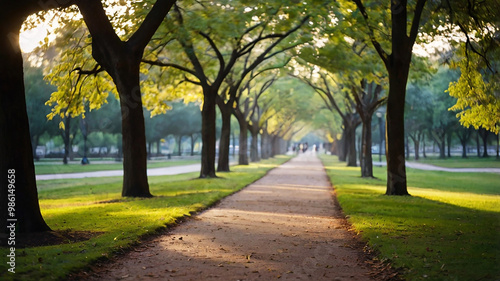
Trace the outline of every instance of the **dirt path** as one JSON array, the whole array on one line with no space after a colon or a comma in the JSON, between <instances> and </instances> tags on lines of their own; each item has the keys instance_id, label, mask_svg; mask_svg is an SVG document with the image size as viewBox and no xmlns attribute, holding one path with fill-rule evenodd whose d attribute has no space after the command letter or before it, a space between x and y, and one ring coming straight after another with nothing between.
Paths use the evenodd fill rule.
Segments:
<instances>
[{"instance_id":1,"label":"dirt path","mask_svg":"<svg viewBox=\"0 0 500 281\"><path fill-rule=\"evenodd\" d=\"M364 255L359 248L360 243L344 228L345 222L332 198L332 189L320 161L314 155L302 155L275 169L263 178L239 192L223 200L216 206L181 224L168 233L145 243L114 261L95 268L89 280L275 280L370 280L371 268L366 265Z\"/></svg>"}]
</instances>

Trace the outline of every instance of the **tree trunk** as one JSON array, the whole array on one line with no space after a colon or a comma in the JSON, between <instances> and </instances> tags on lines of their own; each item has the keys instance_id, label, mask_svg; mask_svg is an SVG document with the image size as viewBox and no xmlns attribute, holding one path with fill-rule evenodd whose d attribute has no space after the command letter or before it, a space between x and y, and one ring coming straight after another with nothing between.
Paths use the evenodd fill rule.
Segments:
<instances>
[{"instance_id":1,"label":"tree trunk","mask_svg":"<svg viewBox=\"0 0 500 281\"><path fill-rule=\"evenodd\" d=\"M240 130L239 139L239 159L238 161L239 165L248 165L249 163L248 156L248 123L243 112L237 108L232 111L233 112L238 122Z\"/></svg>"},{"instance_id":2,"label":"tree trunk","mask_svg":"<svg viewBox=\"0 0 500 281\"><path fill-rule=\"evenodd\" d=\"M352 167L357 167L356 150L356 127L354 126L348 126L344 128L345 137L345 141L344 146L346 150L347 166Z\"/></svg>"},{"instance_id":3,"label":"tree trunk","mask_svg":"<svg viewBox=\"0 0 500 281\"><path fill-rule=\"evenodd\" d=\"M231 132L232 144L233 142L232 151L232 157L234 158L236 154L236 138L234 132Z\"/></svg>"},{"instance_id":4,"label":"tree trunk","mask_svg":"<svg viewBox=\"0 0 500 281\"><path fill-rule=\"evenodd\" d=\"M190 155L193 156L194 156L194 152L195 140L194 135L192 135L190 136L191 142L191 148Z\"/></svg>"},{"instance_id":5,"label":"tree trunk","mask_svg":"<svg viewBox=\"0 0 500 281\"><path fill-rule=\"evenodd\" d=\"M2 209L0 217L0 233L10 233L8 226L15 226L12 231L23 232L37 232L50 230L40 213L34 167L32 146L30 136L28 116L27 114L23 76L23 61L19 43L19 32L25 16L9 10L0 11L0 134L0 171L2 179L0 183L0 205ZM9 202L15 198L15 210L11 213L7 212ZM6 244L6 236L2 235L1 244ZM10 189L7 178L11 178L13 182Z\"/></svg>"},{"instance_id":6,"label":"tree trunk","mask_svg":"<svg viewBox=\"0 0 500 281\"><path fill-rule=\"evenodd\" d=\"M445 137L443 135L443 137L440 141L439 139L438 147L439 145L440 154L439 158L441 159L445 159L446 157L445 149L446 149Z\"/></svg>"},{"instance_id":7,"label":"tree trunk","mask_svg":"<svg viewBox=\"0 0 500 281\"><path fill-rule=\"evenodd\" d=\"M289 142L284 139L280 137L279 140L279 154L286 154L287 150L289 146L288 147Z\"/></svg>"},{"instance_id":8,"label":"tree trunk","mask_svg":"<svg viewBox=\"0 0 500 281\"><path fill-rule=\"evenodd\" d=\"M389 75L389 90L387 98L386 133L387 180L386 195L409 195L407 188L406 167L404 155L405 151L404 139L405 133L404 114L406 90L412 55L413 46L418 33L420 18L425 5L425 1L418 1L413 12L414 17L410 28L409 26L407 0L391 1L391 33L392 39L391 54L389 55L383 51L381 45L374 44L383 60Z\"/></svg>"},{"instance_id":9,"label":"tree trunk","mask_svg":"<svg viewBox=\"0 0 500 281\"><path fill-rule=\"evenodd\" d=\"M496 158L499 159L500 159L500 140L498 132L496 135L497 139L496 154Z\"/></svg>"},{"instance_id":10,"label":"tree trunk","mask_svg":"<svg viewBox=\"0 0 500 281\"><path fill-rule=\"evenodd\" d=\"M99 64L113 79L120 97L120 103L122 119L123 168L124 172L122 196L145 197L151 197L147 176L147 154L144 119L140 86L140 65L143 55L144 49L174 3L174 1L157 1L146 17L138 30L131 36L127 42L123 42L117 35L104 10L101 1L95 0L83 0L76 3L92 36L92 55Z\"/></svg>"},{"instance_id":11,"label":"tree trunk","mask_svg":"<svg viewBox=\"0 0 500 281\"><path fill-rule=\"evenodd\" d=\"M151 197L147 175L147 153L144 118L139 78L139 62L128 62L128 67L122 66L126 69L122 69L114 79L120 97L120 101L122 120L122 136L123 158L123 164L124 176L123 181L122 196L127 197Z\"/></svg>"},{"instance_id":12,"label":"tree trunk","mask_svg":"<svg viewBox=\"0 0 500 281\"><path fill-rule=\"evenodd\" d=\"M67 116L64 121L65 125L65 129L63 135L64 146L65 152L64 150L63 164L68 164L68 160L70 151L70 137L71 121L71 117Z\"/></svg>"},{"instance_id":13,"label":"tree trunk","mask_svg":"<svg viewBox=\"0 0 500 281\"><path fill-rule=\"evenodd\" d=\"M461 141L462 147L462 158L467 158L467 143L463 141Z\"/></svg>"},{"instance_id":14,"label":"tree trunk","mask_svg":"<svg viewBox=\"0 0 500 281\"><path fill-rule=\"evenodd\" d=\"M72 161L75 159L75 154L73 150L73 146L75 139L76 133L75 131L75 136L74 134L73 138L70 138L69 149L69 160ZM84 136L84 141L85 145L84 147L84 151L87 152L87 136Z\"/></svg>"},{"instance_id":15,"label":"tree trunk","mask_svg":"<svg viewBox=\"0 0 500 281\"><path fill-rule=\"evenodd\" d=\"M248 153L248 126L247 121L242 118L237 118L240 127L239 144L239 165L247 165L249 164Z\"/></svg>"},{"instance_id":16,"label":"tree trunk","mask_svg":"<svg viewBox=\"0 0 500 281\"><path fill-rule=\"evenodd\" d=\"M204 91L204 101L202 111L201 113L202 117L202 148L201 165L200 178L208 178L206 177L215 178L216 176L215 164L216 152L216 100L217 92L214 93L209 91Z\"/></svg>"},{"instance_id":17,"label":"tree trunk","mask_svg":"<svg viewBox=\"0 0 500 281\"><path fill-rule=\"evenodd\" d=\"M217 172L230 172L229 161L230 148L231 126L231 111L226 109L226 105L222 102L222 106L219 102L219 107L222 117L222 123L221 134L219 144L219 154ZM241 149L241 143L240 146Z\"/></svg>"},{"instance_id":18,"label":"tree trunk","mask_svg":"<svg viewBox=\"0 0 500 281\"><path fill-rule=\"evenodd\" d=\"M482 157L489 157L487 150L488 149L488 145L487 140L488 142L489 131L486 130L481 128L480 131L481 132L480 135L482 139L483 143L483 153Z\"/></svg>"},{"instance_id":19,"label":"tree trunk","mask_svg":"<svg viewBox=\"0 0 500 281\"><path fill-rule=\"evenodd\" d=\"M261 137L261 159L268 159L269 157L269 134L266 132L268 131L264 129L262 134Z\"/></svg>"},{"instance_id":20,"label":"tree trunk","mask_svg":"<svg viewBox=\"0 0 500 281\"><path fill-rule=\"evenodd\" d=\"M250 157L250 161L252 162L256 162L260 161L260 159L258 149L258 134L259 136L258 130L251 130L251 134L252 138L251 140Z\"/></svg>"},{"instance_id":21,"label":"tree trunk","mask_svg":"<svg viewBox=\"0 0 500 281\"><path fill-rule=\"evenodd\" d=\"M418 131L413 134L414 135L409 134L409 136L412 140L414 144L415 156L414 158L416 162L417 161L420 159L420 153L419 148L420 150L420 144L422 137L422 132L420 131Z\"/></svg>"},{"instance_id":22,"label":"tree trunk","mask_svg":"<svg viewBox=\"0 0 500 281\"><path fill-rule=\"evenodd\" d=\"M405 157L404 111L406 86L409 68L409 60L407 65L395 65L389 72L389 78L390 82L389 91L387 102L386 129L386 147L387 169L387 184L386 195L408 195L406 174ZM399 64L403 63L395 59Z\"/></svg>"},{"instance_id":23,"label":"tree trunk","mask_svg":"<svg viewBox=\"0 0 500 281\"><path fill-rule=\"evenodd\" d=\"M361 161L360 166L361 164L361 176L364 177L373 178L373 171L372 152L371 148L372 142L372 132L371 128L372 118L372 112L367 112L362 124L362 154Z\"/></svg>"},{"instance_id":24,"label":"tree trunk","mask_svg":"<svg viewBox=\"0 0 500 281\"><path fill-rule=\"evenodd\" d=\"M346 133L345 126L341 137L342 138L338 141L337 150L336 148L339 161L345 162L347 159L347 155L346 142L345 137L346 139Z\"/></svg>"},{"instance_id":25,"label":"tree trunk","mask_svg":"<svg viewBox=\"0 0 500 281\"><path fill-rule=\"evenodd\" d=\"M420 141L414 139L413 141L414 143L415 157L414 159L417 161L420 159L419 154Z\"/></svg>"},{"instance_id":26,"label":"tree trunk","mask_svg":"<svg viewBox=\"0 0 500 281\"><path fill-rule=\"evenodd\" d=\"M177 141L177 147L178 149L177 154L178 156L182 156L182 135L178 136L177 135L176 143Z\"/></svg>"},{"instance_id":27,"label":"tree trunk","mask_svg":"<svg viewBox=\"0 0 500 281\"><path fill-rule=\"evenodd\" d=\"M273 157L279 154L279 137L277 135L273 135L271 138L271 150L270 157Z\"/></svg>"},{"instance_id":28,"label":"tree trunk","mask_svg":"<svg viewBox=\"0 0 500 281\"><path fill-rule=\"evenodd\" d=\"M423 148L422 153L424 158L427 158L426 151L426 136L424 132L422 140L423 142Z\"/></svg>"},{"instance_id":29,"label":"tree trunk","mask_svg":"<svg viewBox=\"0 0 500 281\"><path fill-rule=\"evenodd\" d=\"M448 132L447 137L447 157L450 158L451 158L451 149L452 133L450 132Z\"/></svg>"},{"instance_id":30,"label":"tree trunk","mask_svg":"<svg viewBox=\"0 0 500 281\"><path fill-rule=\"evenodd\" d=\"M480 138L479 140L480 134L480 130L477 130L476 139L477 153L477 157L481 157L480 148Z\"/></svg>"}]
</instances>

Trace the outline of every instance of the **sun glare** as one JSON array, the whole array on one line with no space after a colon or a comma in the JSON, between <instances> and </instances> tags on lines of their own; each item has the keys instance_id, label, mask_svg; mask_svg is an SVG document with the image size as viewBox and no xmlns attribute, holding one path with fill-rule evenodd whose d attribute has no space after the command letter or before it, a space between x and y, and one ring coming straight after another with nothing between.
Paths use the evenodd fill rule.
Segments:
<instances>
[{"instance_id":1,"label":"sun glare","mask_svg":"<svg viewBox=\"0 0 500 281\"><path fill-rule=\"evenodd\" d=\"M35 48L41 45L44 40L47 36L48 32L48 26L44 23L32 29L21 32L19 42L20 42L20 46L23 53L28 53L32 52ZM49 40L52 39L49 35Z\"/></svg>"}]
</instances>

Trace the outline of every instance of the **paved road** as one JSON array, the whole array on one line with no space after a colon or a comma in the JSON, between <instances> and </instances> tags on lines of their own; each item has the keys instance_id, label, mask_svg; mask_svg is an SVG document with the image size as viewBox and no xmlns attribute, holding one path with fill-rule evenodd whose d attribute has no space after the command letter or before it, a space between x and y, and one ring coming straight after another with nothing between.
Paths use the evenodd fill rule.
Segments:
<instances>
[{"instance_id":1,"label":"paved road","mask_svg":"<svg viewBox=\"0 0 500 281\"><path fill-rule=\"evenodd\" d=\"M448 168L427 164L412 162L408 162L407 160L406 165L406 167L410 168L423 170L440 171L459 173L464 173L471 172L478 173L476 172L483 173L500 173L500 168ZM385 166L387 162L375 162L372 164L376 165L381 166L379 165Z\"/></svg>"},{"instance_id":2,"label":"paved road","mask_svg":"<svg viewBox=\"0 0 500 281\"><path fill-rule=\"evenodd\" d=\"M116 262L94 267L94 273L90 274L90 280L173 280L180 281L195 280L328 280L371 280L371 269L365 262L365 257L359 243L344 227L345 220L332 197L332 188L322 164L314 155L300 155L270 172L264 177L237 193L224 199L216 206L175 227L169 233L143 243L137 249L117 258Z\"/></svg>"},{"instance_id":3,"label":"paved road","mask_svg":"<svg viewBox=\"0 0 500 281\"><path fill-rule=\"evenodd\" d=\"M56 174L36 175L36 180L42 181L42 180L65 179L72 179L98 177L104 177L123 176L123 170L112 170L110 171L102 171L90 172L76 173ZM496 173L500 173L500 168L447 168L426 164L411 162L406 162L406 167L417 169L463 173L466 172L477 172ZM191 164L193 165L175 166L173 167L157 168L148 169L148 176L154 176L171 175L187 173L200 171L202 165L198 164ZM386 165L386 162L374 162L373 165Z\"/></svg>"},{"instance_id":4,"label":"paved road","mask_svg":"<svg viewBox=\"0 0 500 281\"><path fill-rule=\"evenodd\" d=\"M36 180L42 181L42 180L65 179L76 179L81 178L100 177L104 177L123 176L123 170L112 170L108 171L100 171L90 172L76 173L56 174L36 175ZM190 165L178 166L159 168L153 168L147 170L149 176L173 175L200 171L201 167L201 164L194 164Z\"/></svg>"},{"instance_id":5,"label":"paved road","mask_svg":"<svg viewBox=\"0 0 500 281\"><path fill-rule=\"evenodd\" d=\"M470 172L475 172L494 173L500 173L500 168L448 168L436 166L428 164L417 163L413 162L407 162L406 165L411 168L423 170L432 170L436 171L455 172L461 173Z\"/></svg>"}]
</instances>

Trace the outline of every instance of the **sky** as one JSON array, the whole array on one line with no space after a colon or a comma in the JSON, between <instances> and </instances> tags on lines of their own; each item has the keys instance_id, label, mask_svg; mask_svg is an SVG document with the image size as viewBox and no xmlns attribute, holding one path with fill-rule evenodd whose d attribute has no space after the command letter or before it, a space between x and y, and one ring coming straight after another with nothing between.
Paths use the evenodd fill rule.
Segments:
<instances>
[{"instance_id":1,"label":"sky","mask_svg":"<svg viewBox=\"0 0 500 281\"><path fill-rule=\"evenodd\" d=\"M47 31L49 28L47 24L43 23L42 23L33 29L21 32L20 37L20 43L21 49L23 53L27 53L31 52L35 48L40 45L40 41L41 43L47 35ZM52 40L53 38L49 38L51 37L50 35L48 40Z\"/></svg>"}]
</instances>

